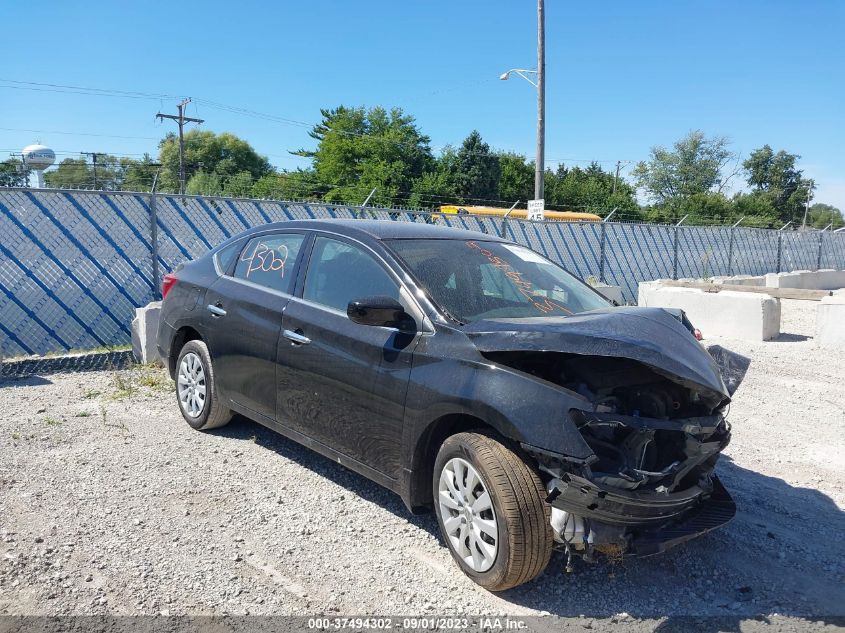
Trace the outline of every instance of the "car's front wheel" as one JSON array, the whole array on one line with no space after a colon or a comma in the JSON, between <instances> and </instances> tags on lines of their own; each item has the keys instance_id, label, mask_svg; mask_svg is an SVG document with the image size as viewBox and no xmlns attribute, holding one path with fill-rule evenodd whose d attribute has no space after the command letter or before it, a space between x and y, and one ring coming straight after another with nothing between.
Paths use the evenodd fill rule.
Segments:
<instances>
[{"instance_id":1,"label":"car's front wheel","mask_svg":"<svg viewBox=\"0 0 845 633\"><path fill-rule=\"evenodd\" d=\"M208 430L223 426L230 421L232 414L219 399L210 355L206 344L200 340L190 340L181 350L176 365L176 395L180 410L184 418L191 427L198 430Z\"/></svg>"},{"instance_id":2,"label":"car's front wheel","mask_svg":"<svg viewBox=\"0 0 845 633\"><path fill-rule=\"evenodd\" d=\"M544 488L538 474L524 460L491 435L479 432L467 432L451 436L443 443L436 458L433 481L434 503L441 531L453 557L465 573L478 584L491 591L501 591L527 582L542 573L548 564L552 552L553 538L550 523L550 509L545 500Z\"/></svg>"}]
</instances>

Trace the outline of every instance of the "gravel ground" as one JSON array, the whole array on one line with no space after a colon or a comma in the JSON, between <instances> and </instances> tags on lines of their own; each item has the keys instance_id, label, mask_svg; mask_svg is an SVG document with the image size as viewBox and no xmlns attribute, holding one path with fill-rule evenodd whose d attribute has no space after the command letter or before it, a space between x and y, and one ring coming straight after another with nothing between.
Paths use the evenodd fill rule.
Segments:
<instances>
[{"instance_id":1,"label":"gravel ground","mask_svg":"<svg viewBox=\"0 0 845 633\"><path fill-rule=\"evenodd\" d=\"M180 418L166 373L154 368L52 375L0 382L0 614L52 615L405 614L544 615L543 622L561 624L560 617L577 629L682 630L699 624L705 630L752 630L770 621L783 630L834 629L845 613L845 358L816 348L813 341L815 302L783 301L783 336L768 343L711 340L752 358L752 366L732 405L733 439L717 469L739 505L738 517L725 528L654 558L588 565L579 561L573 574L566 574L560 554L537 582L499 594L486 593L458 572L439 537L433 515L411 516L396 495L244 418L211 433L194 432Z\"/></svg>"}]
</instances>

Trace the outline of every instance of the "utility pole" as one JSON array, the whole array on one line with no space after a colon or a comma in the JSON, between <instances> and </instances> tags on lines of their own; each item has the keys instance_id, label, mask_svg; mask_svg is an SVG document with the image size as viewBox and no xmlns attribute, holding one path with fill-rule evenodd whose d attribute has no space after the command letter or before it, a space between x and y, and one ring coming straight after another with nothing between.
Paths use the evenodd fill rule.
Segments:
<instances>
[{"instance_id":1,"label":"utility pole","mask_svg":"<svg viewBox=\"0 0 845 633\"><path fill-rule=\"evenodd\" d=\"M161 120L165 119L170 119L177 122L179 130L179 166L180 194L184 194L186 181L184 159L184 144L183 129L185 123L190 122L201 124L204 120L195 118L185 117L184 112L185 107L191 102L191 98L186 98L177 105L178 111L178 115L173 115L157 113L156 117Z\"/></svg>"},{"instance_id":2,"label":"utility pole","mask_svg":"<svg viewBox=\"0 0 845 633\"><path fill-rule=\"evenodd\" d=\"M92 157L93 175L94 181L93 185L95 190L99 189L98 183L97 168L97 157L104 154L95 152L80 152L80 154L90 156Z\"/></svg>"},{"instance_id":3,"label":"utility pole","mask_svg":"<svg viewBox=\"0 0 845 633\"><path fill-rule=\"evenodd\" d=\"M808 186L807 198L805 206L805 211L802 224L802 230L806 229L806 226L810 203L812 190L814 184L811 180Z\"/></svg>"},{"instance_id":4,"label":"utility pole","mask_svg":"<svg viewBox=\"0 0 845 633\"><path fill-rule=\"evenodd\" d=\"M537 127L537 147L534 200L544 199L544 156L545 134L545 31L544 0L538 0L538 33L537 52L538 56L537 75L538 108Z\"/></svg>"},{"instance_id":5,"label":"utility pole","mask_svg":"<svg viewBox=\"0 0 845 633\"><path fill-rule=\"evenodd\" d=\"M614 178L612 193L615 194L617 190L617 185L619 178L621 169L623 165L627 166L631 161L627 160L623 161L621 160L617 160L616 163L615 177Z\"/></svg>"},{"instance_id":6,"label":"utility pole","mask_svg":"<svg viewBox=\"0 0 845 633\"><path fill-rule=\"evenodd\" d=\"M615 195L617 188L617 184L621 167L621 161L617 159L616 164L616 168L614 180L612 193Z\"/></svg>"}]
</instances>

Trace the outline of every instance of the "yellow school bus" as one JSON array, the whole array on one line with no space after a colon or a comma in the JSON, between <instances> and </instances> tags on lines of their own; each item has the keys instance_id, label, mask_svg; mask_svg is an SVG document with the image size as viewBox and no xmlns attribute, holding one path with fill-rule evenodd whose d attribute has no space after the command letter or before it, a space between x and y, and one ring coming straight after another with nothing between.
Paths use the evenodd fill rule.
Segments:
<instances>
[{"instance_id":1,"label":"yellow school bus","mask_svg":"<svg viewBox=\"0 0 845 633\"><path fill-rule=\"evenodd\" d=\"M440 205L439 212L447 214L461 214L495 216L503 217L507 214L507 218L520 219L527 219L527 210L523 209L514 209L510 211L504 208L479 206ZM556 211L544 210L544 219L548 221L579 222L601 222L602 218L596 214L579 212L565 211Z\"/></svg>"}]
</instances>

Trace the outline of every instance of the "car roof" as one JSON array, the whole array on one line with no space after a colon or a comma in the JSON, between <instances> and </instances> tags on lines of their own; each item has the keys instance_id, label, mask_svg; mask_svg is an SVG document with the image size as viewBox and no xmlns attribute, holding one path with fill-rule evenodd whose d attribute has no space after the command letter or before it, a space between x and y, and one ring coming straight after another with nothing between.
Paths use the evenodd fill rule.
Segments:
<instances>
[{"instance_id":1,"label":"car roof","mask_svg":"<svg viewBox=\"0 0 845 633\"><path fill-rule=\"evenodd\" d=\"M368 237L380 240L403 239L429 239L494 241L501 242L507 241L496 236L480 232L424 223L387 220L357 219L316 219L314 220L296 220L280 222L254 227L253 231L259 230L297 228L329 231L352 237Z\"/></svg>"}]
</instances>

